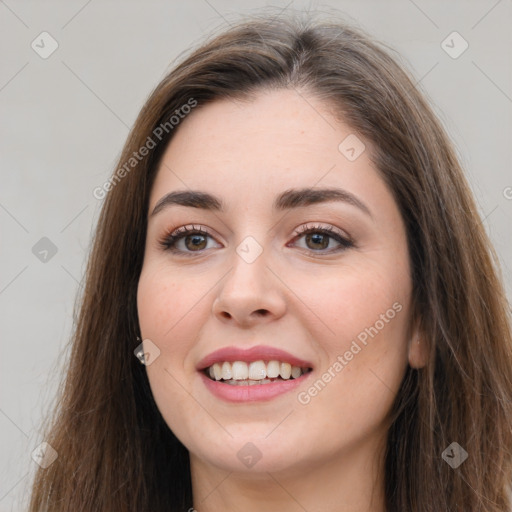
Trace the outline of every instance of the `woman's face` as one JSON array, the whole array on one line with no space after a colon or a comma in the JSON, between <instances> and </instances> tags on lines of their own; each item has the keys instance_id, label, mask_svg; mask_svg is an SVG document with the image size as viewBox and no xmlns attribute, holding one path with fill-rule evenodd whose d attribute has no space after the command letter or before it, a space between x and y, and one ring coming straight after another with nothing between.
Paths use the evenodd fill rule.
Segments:
<instances>
[{"instance_id":1,"label":"woman's face","mask_svg":"<svg viewBox=\"0 0 512 512\"><path fill-rule=\"evenodd\" d=\"M145 255L138 290L138 314L146 351L152 355L146 370L158 408L170 428L191 453L191 463L241 472L312 470L315 466L338 461L370 461L384 443L389 412L408 363L416 365L420 359L410 326L411 281L404 224L391 194L369 158L370 145L355 137L350 127L334 119L327 105L310 95L284 90L260 93L250 102L219 101L198 109L185 119L165 152L150 197Z\"/></svg>"}]
</instances>

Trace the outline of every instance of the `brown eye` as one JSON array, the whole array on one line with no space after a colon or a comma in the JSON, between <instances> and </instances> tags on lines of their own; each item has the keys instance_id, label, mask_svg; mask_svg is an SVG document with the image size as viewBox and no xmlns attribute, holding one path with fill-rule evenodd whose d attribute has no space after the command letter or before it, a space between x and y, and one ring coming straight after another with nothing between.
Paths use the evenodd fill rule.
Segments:
<instances>
[{"instance_id":1,"label":"brown eye","mask_svg":"<svg viewBox=\"0 0 512 512\"><path fill-rule=\"evenodd\" d=\"M214 240L207 232L199 228L192 227L192 229L186 226L177 229L164 237L159 243L162 248L178 254L182 254L186 256L201 252L208 248L208 239Z\"/></svg>"},{"instance_id":2,"label":"brown eye","mask_svg":"<svg viewBox=\"0 0 512 512\"><path fill-rule=\"evenodd\" d=\"M311 234L307 234L305 238L307 244L311 244L309 248L316 249L327 249L329 245L329 236L323 233L313 233Z\"/></svg>"},{"instance_id":3,"label":"brown eye","mask_svg":"<svg viewBox=\"0 0 512 512\"><path fill-rule=\"evenodd\" d=\"M193 235L188 235L184 237L184 243L187 249L194 251L194 250L203 249L206 247L206 239L205 235L199 234L191 234Z\"/></svg>"},{"instance_id":4,"label":"brown eye","mask_svg":"<svg viewBox=\"0 0 512 512\"><path fill-rule=\"evenodd\" d=\"M307 226L298 230L298 237L294 240L304 239L305 247L301 247L314 252L327 254L328 253L342 251L355 245L349 238L343 236L336 231L322 227L307 227Z\"/></svg>"}]
</instances>

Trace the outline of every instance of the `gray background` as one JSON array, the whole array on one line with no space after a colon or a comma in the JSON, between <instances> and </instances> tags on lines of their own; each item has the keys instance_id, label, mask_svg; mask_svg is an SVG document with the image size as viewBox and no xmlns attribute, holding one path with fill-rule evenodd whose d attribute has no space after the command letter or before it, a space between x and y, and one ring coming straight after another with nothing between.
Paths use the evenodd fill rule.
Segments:
<instances>
[{"instance_id":1,"label":"gray background","mask_svg":"<svg viewBox=\"0 0 512 512\"><path fill-rule=\"evenodd\" d=\"M481 217L500 258L508 297L512 296L511 254L512 194L511 156L512 98L512 3L505 0L428 1L424 0L378 1L284 2L201 0L182 2L103 1L29 2L0 0L0 51L1 169L0 206L1 245L0 262L0 296L2 356L0 360L0 512L23 510L35 465L30 454L43 440L37 430L45 411L52 404L64 369L76 295L80 286L92 234L102 202L91 195L94 188L103 184L114 168L129 129L148 94L171 67L173 60L213 29L236 19L235 15L267 5L289 8L338 9L349 19L396 49L412 70L454 140L480 208ZM467 50L455 60L446 53L440 43L455 30L470 44ZM45 30L58 42L58 49L45 60L30 45ZM58 252L45 254L32 249L44 236L51 240ZM461 41L449 41L457 52Z\"/></svg>"}]
</instances>

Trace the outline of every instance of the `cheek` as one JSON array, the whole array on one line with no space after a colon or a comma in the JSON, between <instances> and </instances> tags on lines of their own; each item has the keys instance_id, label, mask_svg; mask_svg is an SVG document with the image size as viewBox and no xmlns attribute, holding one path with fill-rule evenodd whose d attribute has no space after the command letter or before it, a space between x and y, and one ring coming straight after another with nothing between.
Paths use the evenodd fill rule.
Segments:
<instances>
[{"instance_id":1,"label":"cheek","mask_svg":"<svg viewBox=\"0 0 512 512\"><path fill-rule=\"evenodd\" d=\"M307 324L315 328L317 340L329 340L328 345L336 349L344 341L355 339L360 333L364 339L364 333L377 323L377 330L389 333L392 338L404 338L402 328L409 314L404 311L410 300L410 282L407 265L401 265L398 260L385 264L380 257L370 261L356 255L351 262L347 258L347 263L339 268L328 266L318 269L306 278L304 272L293 273L287 269L287 284L307 307L303 308Z\"/></svg>"},{"instance_id":2,"label":"cheek","mask_svg":"<svg viewBox=\"0 0 512 512\"><path fill-rule=\"evenodd\" d=\"M137 301L139 319L141 326L141 330L144 337L160 337L161 332L165 327L170 328L170 324L169 311L175 311L173 306L179 306L179 302L177 298L179 295L176 284L160 278L158 273L143 270L138 284Z\"/></svg>"},{"instance_id":3,"label":"cheek","mask_svg":"<svg viewBox=\"0 0 512 512\"><path fill-rule=\"evenodd\" d=\"M159 349L159 357L146 368L154 397L165 418L172 417L167 408L186 407L188 402L184 387L188 389L190 376L193 372L192 363L187 357L197 338L198 328L205 320L201 317L201 296L205 293L190 281L177 278L177 272L171 277L162 269L155 271L148 268L143 270L139 281L137 297L139 322L142 338L151 340Z\"/></svg>"},{"instance_id":4,"label":"cheek","mask_svg":"<svg viewBox=\"0 0 512 512\"><path fill-rule=\"evenodd\" d=\"M172 347L174 351L187 341L187 333L190 327L197 324L199 315L204 312L201 306L201 301L210 288L203 277L195 277L188 275L186 279L177 272L171 273L161 268L149 268L142 271L138 286L137 301L139 319L142 335L153 340L164 348L172 342Z\"/></svg>"},{"instance_id":5,"label":"cheek","mask_svg":"<svg viewBox=\"0 0 512 512\"><path fill-rule=\"evenodd\" d=\"M199 303L204 291L197 289L191 281L177 278L177 272L171 278L162 268L155 270L146 266L140 276L137 295L139 322L143 339L149 339L156 344L160 351L159 355L146 369L152 393L158 408L168 425L180 438L187 440L194 423L188 420L194 416L194 405L187 390L190 388L190 369L186 368L187 355L194 344L200 322L205 321L199 319L200 311Z\"/></svg>"},{"instance_id":6,"label":"cheek","mask_svg":"<svg viewBox=\"0 0 512 512\"><path fill-rule=\"evenodd\" d=\"M380 281L378 286L374 284L368 289L363 288L360 279L358 287L347 281L340 280L337 285L327 288L323 308L318 309L324 323L329 325L329 331L319 323L317 329L310 329L311 334L317 340L318 350L323 352L322 367L318 370L316 378L302 392L298 401L304 405L304 410L318 419L310 424L312 436L324 437L327 432L335 436L342 431L344 439L361 439L383 428L398 391L407 366L407 347L408 305L404 299L389 282Z\"/></svg>"},{"instance_id":7,"label":"cheek","mask_svg":"<svg viewBox=\"0 0 512 512\"><path fill-rule=\"evenodd\" d=\"M306 281L297 277L293 284L297 293L309 307L302 319L316 345L318 352L323 354L318 385L305 392L319 408L333 411L332 403L338 403L337 414L344 415L346 411L357 411L355 416L382 418L391 405L403 377L407 363L410 286L407 266L376 264L359 260L359 264L352 268L348 265L334 273L332 268L327 268ZM361 419L360 425L366 423Z\"/></svg>"}]
</instances>

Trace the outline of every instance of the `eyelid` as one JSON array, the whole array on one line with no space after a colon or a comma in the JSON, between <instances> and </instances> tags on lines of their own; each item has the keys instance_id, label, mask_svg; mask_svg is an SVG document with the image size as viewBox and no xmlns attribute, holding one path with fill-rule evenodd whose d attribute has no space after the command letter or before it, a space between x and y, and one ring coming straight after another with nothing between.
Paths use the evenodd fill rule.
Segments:
<instances>
[{"instance_id":1,"label":"eyelid","mask_svg":"<svg viewBox=\"0 0 512 512\"><path fill-rule=\"evenodd\" d=\"M314 230L323 231L327 231L332 232L336 234L341 238L349 242L354 243L350 235L336 227L331 224L313 223L306 223L297 228L294 233L299 236Z\"/></svg>"}]
</instances>

